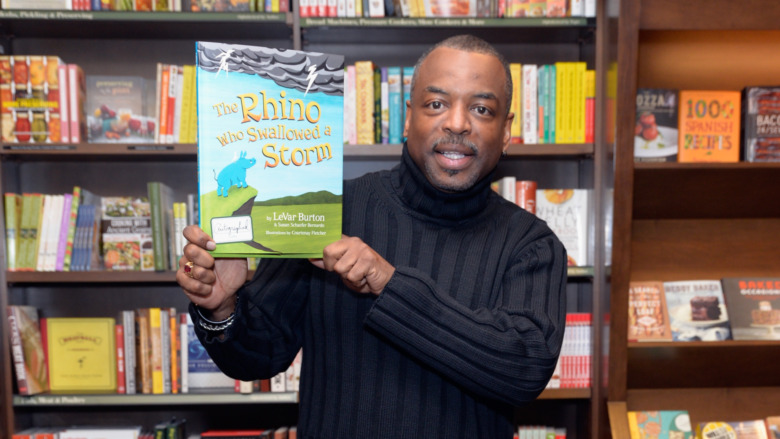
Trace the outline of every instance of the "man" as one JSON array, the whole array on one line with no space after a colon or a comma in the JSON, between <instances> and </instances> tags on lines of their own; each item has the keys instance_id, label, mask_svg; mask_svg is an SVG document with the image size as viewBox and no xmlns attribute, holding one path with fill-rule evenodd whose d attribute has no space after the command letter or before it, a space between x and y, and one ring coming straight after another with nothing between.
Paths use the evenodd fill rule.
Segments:
<instances>
[{"instance_id":1,"label":"man","mask_svg":"<svg viewBox=\"0 0 780 439\"><path fill-rule=\"evenodd\" d=\"M303 349L299 426L303 438L512 438L512 407L537 398L552 374L562 343L565 315L566 254L562 245L542 221L492 192L490 185L495 169L510 140L512 82L506 61L489 45L476 37L462 36L447 39L422 56L415 69L404 132L407 137L400 164L392 170L372 174L344 183L343 239L324 248L322 260L263 260L251 282L244 283L247 272L245 260L214 260L206 251L215 245L197 226L184 230L188 241L177 279L193 303L190 309L199 337L216 363L230 376L247 380L271 376L286 369L299 349Z\"/></svg>"}]
</instances>

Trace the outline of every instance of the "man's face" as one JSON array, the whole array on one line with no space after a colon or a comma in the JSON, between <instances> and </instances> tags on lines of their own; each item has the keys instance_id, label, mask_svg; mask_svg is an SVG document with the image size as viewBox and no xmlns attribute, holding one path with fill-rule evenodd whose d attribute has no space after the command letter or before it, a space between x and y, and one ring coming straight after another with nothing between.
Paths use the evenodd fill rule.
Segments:
<instances>
[{"instance_id":1,"label":"man's face","mask_svg":"<svg viewBox=\"0 0 780 439\"><path fill-rule=\"evenodd\" d=\"M511 136L510 126L513 115L506 117L507 101L505 90L506 75L502 63L493 56L441 47L429 54L420 67L405 121L404 133L407 137L408 150L412 158L423 171L431 184L443 191L454 192L467 190L484 177L496 166L504 150L508 147Z\"/></svg>"}]
</instances>

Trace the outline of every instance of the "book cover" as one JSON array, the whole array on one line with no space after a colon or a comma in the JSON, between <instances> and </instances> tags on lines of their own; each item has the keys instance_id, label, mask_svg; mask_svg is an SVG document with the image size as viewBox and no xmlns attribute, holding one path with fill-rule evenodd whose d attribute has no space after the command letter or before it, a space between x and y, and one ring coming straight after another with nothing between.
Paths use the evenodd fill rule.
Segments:
<instances>
[{"instance_id":1,"label":"book cover","mask_svg":"<svg viewBox=\"0 0 780 439\"><path fill-rule=\"evenodd\" d=\"M52 393L115 393L117 384L116 377L115 324L114 318L88 318L64 317L64 318L46 318L46 333L50 389Z\"/></svg>"},{"instance_id":2,"label":"book cover","mask_svg":"<svg viewBox=\"0 0 780 439\"><path fill-rule=\"evenodd\" d=\"M648 439L652 438L661 439L685 439L694 437L688 412L684 410L658 410L656 411L629 411L628 415L630 439Z\"/></svg>"},{"instance_id":3,"label":"book cover","mask_svg":"<svg viewBox=\"0 0 780 439\"><path fill-rule=\"evenodd\" d=\"M59 66L64 64L60 57L42 55L14 55L0 57L0 101L2 105L0 112L0 119L2 126L2 141L10 143L46 143L61 142L60 94L65 91L60 81Z\"/></svg>"},{"instance_id":4,"label":"book cover","mask_svg":"<svg viewBox=\"0 0 780 439\"><path fill-rule=\"evenodd\" d=\"M87 140L86 101L86 79L83 69L78 64L67 64L68 68L68 95L69 107L68 112L70 123L69 131L71 143L78 143Z\"/></svg>"},{"instance_id":5,"label":"book cover","mask_svg":"<svg viewBox=\"0 0 780 439\"><path fill-rule=\"evenodd\" d=\"M39 322L38 309L32 306L10 305L7 310L10 333L12 354L16 375L18 391L22 395L31 395L45 392L49 390L48 377L48 372Z\"/></svg>"},{"instance_id":6,"label":"book cover","mask_svg":"<svg viewBox=\"0 0 780 439\"><path fill-rule=\"evenodd\" d=\"M679 134L678 139L678 162L738 162L740 157L740 127L741 93L737 91L714 91L680 90L679 94L678 123Z\"/></svg>"},{"instance_id":7,"label":"book cover","mask_svg":"<svg viewBox=\"0 0 780 439\"><path fill-rule=\"evenodd\" d=\"M749 162L761 162L780 161L780 87L746 87L742 93L742 105L743 141L744 159Z\"/></svg>"},{"instance_id":8,"label":"book cover","mask_svg":"<svg viewBox=\"0 0 780 439\"><path fill-rule=\"evenodd\" d=\"M324 246L341 238L341 206L343 171L343 102L344 60L342 56L250 46L197 42L198 150L200 227L218 243L213 256L306 257L321 257Z\"/></svg>"},{"instance_id":9,"label":"book cover","mask_svg":"<svg viewBox=\"0 0 780 439\"><path fill-rule=\"evenodd\" d=\"M706 439L767 439L768 437L766 424L762 418L755 420L733 421L724 422L722 421L706 422L702 422L698 424L696 430L697 438Z\"/></svg>"},{"instance_id":10,"label":"book cover","mask_svg":"<svg viewBox=\"0 0 780 439\"><path fill-rule=\"evenodd\" d=\"M4 206L6 242L6 268L10 271L17 271L17 262L20 237L21 207L22 203L22 198L20 194L12 193L9 192L4 194Z\"/></svg>"},{"instance_id":11,"label":"book cover","mask_svg":"<svg viewBox=\"0 0 780 439\"><path fill-rule=\"evenodd\" d=\"M545 221L561 241L566 248L569 266L586 266L591 264L591 255L589 231L590 216L591 190L587 189L538 189L536 197L536 213L538 217Z\"/></svg>"},{"instance_id":12,"label":"book cover","mask_svg":"<svg viewBox=\"0 0 780 439\"><path fill-rule=\"evenodd\" d=\"M636 120L634 142L634 161L677 162L678 138L678 91L671 89L659 89L641 88L637 90L636 103Z\"/></svg>"},{"instance_id":13,"label":"book cover","mask_svg":"<svg viewBox=\"0 0 780 439\"><path fill-rule=\"evenodd\" d=\"M224 374L213 361L195 334L193 323L188 313L185 313L187 317L186 330L183 327L181 332L186 333L186 363L183 363L183 371L186 375L186 380L187 388L183 392L190 392L207 389L233 389L236 381ZM184 352L185 348L183 345L182 349Z\"/></svg>"},{"instance_id":14,"label":"book cover","mask_svg":"<svg viewBox=\"0 0 780 439\"><path fill-rule=\"evenodd\" d=\"M672 341L672 337L667 308L663 283L659 281L646 281L642 282L629 282L628 341Z\"/></svg>"},{"instance_id":15,"label":"book cover","mask_svg":"<svg viewBox=\"0 0 780 439\"><path fill-rule=\"evenodd\" d=\"M107 270L130 271L150 271L154 269L154 255L152 245L152 224L150 202L144 197L116 196L101 198L101 231L103 264Z\"/></svg>"},{"instance_id":16,"label":"book cover","mask_svg":"<svg viewBox=\"0 0 780 439\"><path fill-rule=\"evenodd\" d=\"M663 283L672 333L673 341L717 341L731 339L729 317L725 303L720 280L685 280L683 281L669 281Z\"/></svg>"},{"instance_id":17,"label":"book cover","mask_svg":"<svg viewBox=\"0 0 780 439\"><path fill-rule=\"evenodd\" d=\"M734 277L722 278L722 285L724 297L729 314L733 339L738 340L780 340L780 278Z\"/></svg>"},{"instance_id":18,"label":"book cover","mask_svg":"<svg viewBox=\"0 0 780 439\"><path fill-rule=\"evenodd\" d=\"M86 107L88 130L88 141L92 143L113 143L117 142L132 143L149 143L154 141L154 130L148 130L154 127L154 123L149 124L152 118L147 115L145 98L146 94L146 86L144 77L130 76L120 76L86 75Z\"/></svg>"}]
</instances>

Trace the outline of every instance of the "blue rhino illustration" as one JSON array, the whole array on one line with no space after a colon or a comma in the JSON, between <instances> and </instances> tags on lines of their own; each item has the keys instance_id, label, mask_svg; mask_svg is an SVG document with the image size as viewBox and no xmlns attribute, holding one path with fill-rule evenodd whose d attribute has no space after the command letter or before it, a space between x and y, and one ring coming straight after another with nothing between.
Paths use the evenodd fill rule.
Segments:
<instances>
[{"instance_id":1,"label":"blue rhino illustration","mask_svg":"<svg viewBox=\"0 0 780 439\"><path fill-rule=\"evenodd\" d=\"M215 176L218 186L217 195L227 197L229 188L235 185L240 188L247 188L246 175L246 170L256 164L256 158L246 158L247 152L243 150L237 159L226 166Z\"/></svg>"}]
</instances>

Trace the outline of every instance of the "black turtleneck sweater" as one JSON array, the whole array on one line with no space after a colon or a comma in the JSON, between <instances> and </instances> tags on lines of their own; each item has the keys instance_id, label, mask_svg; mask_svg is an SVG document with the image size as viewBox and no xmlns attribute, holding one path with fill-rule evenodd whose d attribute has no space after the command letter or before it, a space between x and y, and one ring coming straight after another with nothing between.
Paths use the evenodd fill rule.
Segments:
<instances>
[{"instance_id":1,"label":"black turtleneck sweater","mask_svg":"<svg viewBox=\"0 0 780 439\"><path fill-rule=\"evenodd\" d=\"M444 193L432 187L404 149L401 163L390 171L376 172L344 183L343 233L361 238L397 269L381 295L357 294L347 289L335 274L318 269L305 260L262 260L253 280L240 289L235 323L220 341L197 329L200 339L216 363L228 375L245 380L268 378L286 369L301 346L303 350L298 432L303 439L444 438L493 439L512 438L512 407L537 398L551 376L561 348L565 317L566 253L561 243L541 220L501 198L490 189L490 175L465 193Z\"/></svg>"}]
</instances>

